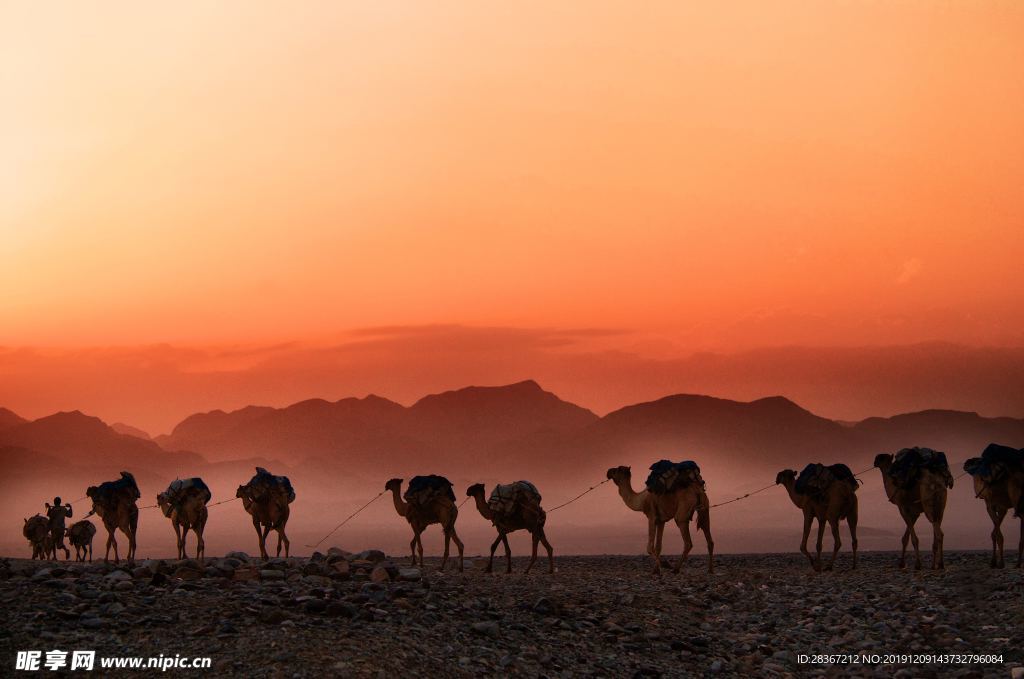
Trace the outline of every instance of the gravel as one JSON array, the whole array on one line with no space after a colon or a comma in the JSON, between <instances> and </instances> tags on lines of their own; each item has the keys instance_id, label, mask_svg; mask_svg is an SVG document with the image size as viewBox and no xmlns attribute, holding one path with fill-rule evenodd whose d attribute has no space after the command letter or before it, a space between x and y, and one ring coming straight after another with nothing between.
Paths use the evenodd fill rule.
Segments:
<instances>
[{"instance_id":1,"label":"gravel","mask_svg":"<svg viewBox=\"0 0 1024 679\"><path fill-rule=\"evenodd\" d=\"M1024 640L1024 571L988 569L986 554L948 552L945 572L896 570L893 553L865 553L856 572L841 561L836 572L813 573L800 555L727 555L716 557L716 573L707 575L703 556L695 556L680 575L651 576L647 558L618 556L557 557L555 574L521 574L526 562L516 559L514 575L438 572L439 559L431 559L425 568L412 568L375 550L355 553L335 548L308 558L256 560L239 551L205 561L147 560L130 569L110 565L0 559L0 650L4 659L0 674L13 670L16 650L96 650L98 656L210 656L216 673L253 677L443 673L458 676L929 676L1020 677ZM1004 655L999 665L798 664L800 653L972 653Z\"/></svg>"}]
</instances>

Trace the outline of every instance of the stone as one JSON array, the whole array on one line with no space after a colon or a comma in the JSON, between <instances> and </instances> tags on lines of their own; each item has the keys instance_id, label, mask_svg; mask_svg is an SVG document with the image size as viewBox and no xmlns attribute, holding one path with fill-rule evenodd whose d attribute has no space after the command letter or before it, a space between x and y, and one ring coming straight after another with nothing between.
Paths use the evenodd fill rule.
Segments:
<instances>
[{"instance_id":1,"label":"stone","mask_svg":"<svg viewBox=\"0 0 1024 679\"><path fill-rule=\"evenodd\" d=\"M401 568L398 572L398 580L405 582L419 582L422 578L422 572L417 568Z\"/></svg>"},{"instance_id":2,"label":"stone","mask_svg":"<svg viewBox=\"0 0 1024 679\"><path fill-rule=\"evenodd\" d=\"M378 565L371 570L370 578L373 583L383 583L392 581L391 575L387 569Z\"/></svg>"},{"instance_id":3,"label":"stone","mask_svg":"<svg viewBox=\"0 0 1024 679\"><path fill-rule=\"evenodd\" d=\"M106 580L112 582L129 580L133 577L130 574L122 570L114 570L107 574L105 577Z\"/></svg>"},{"instance_id":4,"label":"stone","mask_svg":"<svg viewBox=\"0 0 1024 679\"><path fill-rule=\"evenodd\" d=\"M283 571L274 569L263 569L259 571L259 576L261 580L268 581L280 581L285 579L285 574Z\"/></svg>"},{"instance_id":5,"label":"stone","mask_svg":"<svg viewBox=\"0 0 1024 679\"><path fill-rule=\"evenodd\" d=\"M231 551L226 554L224 558L237 560L243 562L248 561L251 557L247 553L240 551Z\"/></svg>"},{"instance_id":6,"label":"stone","mask_svg":"<svg viewBox=\"0 0 1024 679\"><path fill-rule=\"evenodd\" d=\"M373 562L375 563L383 560L387 557L382 551L374 549L368 549L351 556L352 560L363 560Z\"/></svg>"},{"instance_id":7,"label":"stone","mask_svg":"<svg viewBox=\"0 0 1024 679\"><path fill-rule=\"evenodd\" d=\"M495 621L484 621L471 624L471 628L475 633L490 637L496 637L500 636L500 625Z\"/></svg>"}]
</instances>

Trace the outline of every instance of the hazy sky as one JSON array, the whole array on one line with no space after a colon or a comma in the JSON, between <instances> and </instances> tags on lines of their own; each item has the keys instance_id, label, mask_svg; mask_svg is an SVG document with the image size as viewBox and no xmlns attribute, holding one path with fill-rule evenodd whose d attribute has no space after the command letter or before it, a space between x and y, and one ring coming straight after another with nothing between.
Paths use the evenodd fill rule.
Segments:
<instances>
[{"instance_id":1,"label":"hazy sky","mask_svg":"<svg viewBox=\"0 0 1024 679\"><path fill-rule=\"evenodd\" d=\"M616 329L653 354L737 349L776 344L857 345L939 340L996 345L1024 344L1024 199L1024 4L1017 2L458 3L4 3L0 9L0 345L65 347L178 343L207 344L323 340L360 327L454 323L480 327Z\"/></svg>"}]
</instances>

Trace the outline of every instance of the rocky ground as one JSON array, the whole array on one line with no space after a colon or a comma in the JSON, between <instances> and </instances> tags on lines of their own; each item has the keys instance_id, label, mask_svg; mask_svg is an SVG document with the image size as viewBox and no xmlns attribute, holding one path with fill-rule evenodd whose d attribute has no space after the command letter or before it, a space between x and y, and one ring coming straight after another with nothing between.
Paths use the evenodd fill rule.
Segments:
<instances>
[{"instance_id":1,"label":"rocky ground","mask_svg":"<svg viewBox=\"0 0 1024 679\"><path fill-rule=\"evenodd\" d=\"M554 576L543 569L523 576L524 561L516 559L514 575L483 573L480 561L467 559L465 574L438 572L435 559L422 571L373 551L353 555L336 549L312 558L259 561L238 553L205 561L145 561L129 567L0 559L0 676L14 675L16 650L97 650L97 656L210 656L215 673L250 677L420 674L562 676L733 676L1023 676L1024 622L1024 573L1018 569L989 570L984 554L948 553L946 572L896 571L893 553L864 554L859 570L849 571L848 555L839 571L814 574L799 555L718 556L715 575L706 574L704 556L692 559L681 575L651 576L647 559L621 556L558 557ZM1002 653L1002 665L799 665L798 653Z\"/></svg>"}]
</instances>

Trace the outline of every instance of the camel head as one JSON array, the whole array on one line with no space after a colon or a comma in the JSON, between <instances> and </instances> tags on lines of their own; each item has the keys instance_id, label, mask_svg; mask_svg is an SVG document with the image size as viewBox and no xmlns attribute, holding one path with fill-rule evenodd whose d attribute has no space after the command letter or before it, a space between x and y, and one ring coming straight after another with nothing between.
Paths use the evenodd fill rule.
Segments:
<instances>
[{"instance_id":1,"label":"camel head","mask_svg":"<svg viewBox=\"0 0 1024 679\"><path fill-rule=\"evenodd\" d=\"M400 490L403 480L399 478L393 478L386 482L384 487L385 491L390 491L394 492Z\"/></svg>"},{"instance_id":2,"label":"camel head","mask_svg":"<svg viewBox=\"0 0 1024 679\"><path fill-rule=\"evenodd\" d=\"M86 495L91 499L95 499L95 497L98 492L98 486L91 486L87 488Z\"/></svg>"},{"instance_id":3,"label":"camel head","mask_svg":"<svg viewBox=\"0 0 1024 679\"><path fill-rule=\"evenodd\" d=\"M485 493L485 487L483 483L479 483L471 485L467 488L466 495L469 497L483 496Z\"/></svg>"},{"instance_id":4,"label":"camel head","mask_svg":"<svg viewBox=\"0 0 1024 679\"><path fill-rule=\"evenodd\" d=\"M165 491L160 493L156 495L156 500L157 504L161 510L165 517L170 517L173 510L173 507Z\"/></svg>"},{"instance_id":5,"label":"camel head","mask_svg":"<svg viewBox=\"0 0 1024 679\"><path fill-rule=\"evenodd\" d=\"M608 469L606 476L608 479L612 480L617 484L624 482L629 482L631 478L631 468L628 466L619 466Z\"/></svg>"},{"instance_id":6,"label":"camel head","mask_svg":"<svg viewBox=\"0 0 1024 679\"><path fill-rule=\"evenodd\" d=\"M790 469L784 469L777 474L775 484L784 484L794 482L796 478L797 474L794 470Z\"/></svg>"},{"instance_id":7,"label":"camel head","mask_svg":"<svg viewBox=\"0 0 1024 679\"><path fill-rule=\"evenodd\" d=\"M251 492L250 488L246 485L240 485L236 492L236 497L245 500L251 500Z\"/></svg>"},{"instance_id":8,"label":"camel head","mask_svg":"<svg viewBox=\"0 0 1024 679\"><path fill-rule=\"evenodd\" d=\"M893 460L893 454L882 453L877 455L874 460L873 466L882 469L884 469L890 466Z\"/></svg>"}]
</instances>

